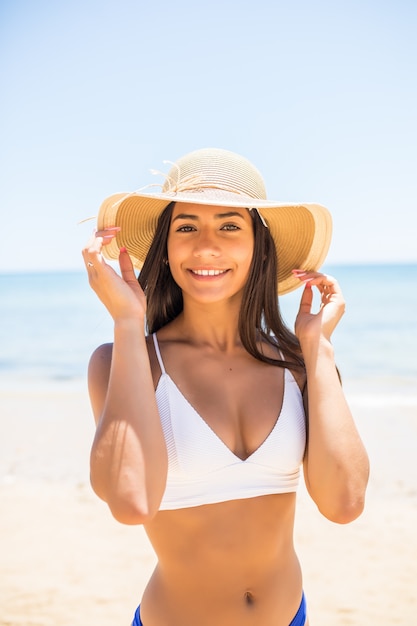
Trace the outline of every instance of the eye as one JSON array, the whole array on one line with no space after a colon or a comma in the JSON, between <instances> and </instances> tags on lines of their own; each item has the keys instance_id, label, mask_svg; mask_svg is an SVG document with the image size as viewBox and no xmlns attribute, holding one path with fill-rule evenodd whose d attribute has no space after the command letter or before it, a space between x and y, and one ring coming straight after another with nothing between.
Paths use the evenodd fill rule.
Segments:
<instances>
[{"instance_id":1,"label":"eye","mask_svg":"<svg viewBox=\"0 0 417 626\"><path fill-rule=\"evenodd\" d=\"M232 231L240 230L240 227L237 225L233 223L226 223L228 224L224 224L221 228L221 230Z\"/></svg>"},{"instance_id":2,"label":"eye","mask_svg":"<svg viewBox=\"0 0 417 626\"><path fill-rule=\"evenodd\" d=\"M186 232L184 233L193 232L195 229L195 227L191 225L184 225L177 228L176 232Z\"/></svg>"}]
</instances>

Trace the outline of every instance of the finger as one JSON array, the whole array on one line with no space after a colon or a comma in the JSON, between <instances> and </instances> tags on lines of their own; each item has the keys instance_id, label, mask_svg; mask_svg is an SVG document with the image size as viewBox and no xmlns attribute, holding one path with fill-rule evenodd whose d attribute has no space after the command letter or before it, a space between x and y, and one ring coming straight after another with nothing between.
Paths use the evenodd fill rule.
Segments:
<instances>
[{"instance_id":1,"label":"finger","mask_svg":"<svg viewBox=\"0 0 417 626\"><path fill-rule=\"evenodd\" d=\"M136 281L136 277L131 259L125 247L120 248L119 263L121 274L126 283L127 282Z\"/></svg>"},{"instance_id":2,"label":"finger","mask_svg":"<svg viewBox=\"0 0 417 626\"><path fill-rule=\"evenodd\" d=\"M298 269L293 269L292 272L294 275L300 278L300 280L325 279L324 280L328 279L335 282L335 278L327 274L321 272L313 271Z\"/></svg>"},{"instance_id":3,"label":"finger","mask_svg":"<svg viewBox=\"0 0 417 626\"><path fill-rule=\"evenodd\" d=\"M327 295L337 293L341 293L340 288L336 279L332 276L318 272L311 272L303 270L298 270L296 269L291 271L300 281L307 283L318 288L321 293Z\"/></svg>"},{"instance_id":4,"label":"finger","mask_svg":"<svg viewBox=\"0 0 417 626\"><path fill-rule=\"evenodd\" d=\"M312 290L309 283L307 283L304 288L301 298L300 302L299 311L301 313L305 313L310 314L313 301L313 295Z\"/></svg>"},{"instance_id":5,"label":"finger","mask_svg":"<svg viewBox=\"0 0 417 626\"><path fill-rule=\"evenodd\" d=\"M302 283L307 284L318 286L322 282L325 277L323 273L309 271L305 270L293 269L292 272L295 277L299 279Z\"/></svg>"},{"instance_id":6,"label":"finger","mask_svg":"<svg viewBox=\"0 0 417 626\"><path fill-rule=\"evenodd\" d=\"M100 230L96 230L95 237L102 240L102 245L108 245L117 235L120 232L121 228L117 226L111 226Z\"/></svg>"},{"instance_id":7,"label":"finger","mask_svg":"<svg viewBox=\"0 0 417 626\"><path fill-rule=\"evenodd\" d=\"M102 240L100 237L96 237L95 231L94 233L87 243L83 250L82 249L82 253L87 270L89 271L93 268L98 266L102 260L101 254L102 244Z\"/></svg>"},{"instance_id":8,"label":"finger","mask_svg":"<svg viewBox=\"0 0 417 626\"><path fill-rule=\"evenodd\" d=\"M315 286L323 293L329 294L330 293L335 293L338 289L338 285L336 280L329 276L322 276L320 277L314 278L309 281L311 286Z\"/></svg>"}]
</instances>

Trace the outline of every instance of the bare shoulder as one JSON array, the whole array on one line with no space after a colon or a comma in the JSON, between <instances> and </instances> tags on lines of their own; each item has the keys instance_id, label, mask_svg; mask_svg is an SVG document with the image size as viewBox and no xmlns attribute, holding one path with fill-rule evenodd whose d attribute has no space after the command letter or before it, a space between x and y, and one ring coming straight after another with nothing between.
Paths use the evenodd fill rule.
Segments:
<instances>
[{"instance_id":1,"label":"bare shoulder","mask_svg":"<svg viewBox=\"0 0 417 626\"><path fill-rule=\"evenodd\" d=\"M111 365L113 350L113 343L106 343L97 347L91 355L89 363L89 378L97 379L99 380L103 378L108 379ZM151 363L152 370L157 369L158 363L152 338L152 336L147 336L146 341L149 359Z\"/></svg>"},{"instance_id":2,"label":"bare shoulder","mask_svg":"<svg viewBox=\"0 0 417 626\"><path fill-rule=\"evenodd\" d=\"M92 354L90 358L89 365L89 376L101 373L108 372L110 369L113 347L113 343L105 343L96 348Z\"/></svg>"},{"instance_id":3,"label":"bare shoulder","mask_svg":"<svg viewBox=\"0 0 417 626\"><path fill-rule=\"evenodd\" d=\"M91 355L88 368L88 387L90 400L96 423L97 423L103 410L106 398L109 383L113 350L113 343L106 343L97 347ZM146 339L150 364L155 387L160 375L160 370L153 343L152 336L148 336Z\"/></svg>"}]
</instances>

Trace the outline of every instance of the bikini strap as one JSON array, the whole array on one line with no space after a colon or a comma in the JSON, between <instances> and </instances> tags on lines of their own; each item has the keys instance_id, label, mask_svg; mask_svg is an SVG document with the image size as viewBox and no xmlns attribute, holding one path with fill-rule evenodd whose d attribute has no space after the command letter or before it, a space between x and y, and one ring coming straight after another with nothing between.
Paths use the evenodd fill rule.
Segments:
<instances>
[{"instance_id":1,"label":"bikini strap","mask_svg":"<svg viewBox=\"0 0 417 626\"><path fill-rule=\"evenodd\" d=\"M156 354L158 361L162 374L166 373L161 355L156 333L153 333L152 335Z\"/></svg>"}]
</instances>

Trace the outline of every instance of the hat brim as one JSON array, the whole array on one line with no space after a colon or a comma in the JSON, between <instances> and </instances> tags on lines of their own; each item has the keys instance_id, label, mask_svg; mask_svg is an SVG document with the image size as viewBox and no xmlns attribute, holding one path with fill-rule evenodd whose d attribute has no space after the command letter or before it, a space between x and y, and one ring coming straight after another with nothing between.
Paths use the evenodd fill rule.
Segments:
<instances>
[{"instance_id":1,"label":"hat brim","mask_svg":"<svg viewBox=\"0 0 417 626\"><path fill-rule=\"evenodd\" d=\"M292 269L303 269L316 272L324 262L331 242L332 222L330 213L324 206L314 203L276 203L272 201L255 199L242 194L237 194L216 189L204 189L198 192L190 192L147 194L138 192L114 194L103 201L99 211L97 223L98 230L117 225L121 229L114 240L103 248L103 255L110 259L118 259L120 247L126 247L135 267L140 270L143 264L152 242L160 214L172 202L178 202L217 206L257 209L267 224L276 246L278 261L278 291L280 295L290 292L300 286L300 282L292 273Z\"/></svg>"}]
</instances>

